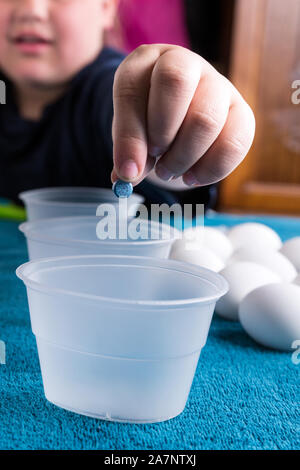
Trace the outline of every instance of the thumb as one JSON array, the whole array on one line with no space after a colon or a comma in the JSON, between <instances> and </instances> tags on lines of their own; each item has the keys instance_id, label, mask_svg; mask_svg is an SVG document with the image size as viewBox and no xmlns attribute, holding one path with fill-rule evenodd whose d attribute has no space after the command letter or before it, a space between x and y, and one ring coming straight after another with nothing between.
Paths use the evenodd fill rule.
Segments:
<instances>
[{"instance_id":1,"label":"thumb","mask_svg":"<svg viewBox=\"0 0 300 470\"><path fill-rule=\"evenodd\" d=\"M112 183L116 182L119 178L120 179L124 181L129 181L131 182L133 186L135 186L141 182L150 172L154 167L157 160L157 158L150 156L148 156L144 170L140 176L136 179L134 181L124 178L124 176L120 176L117 172L115 168L115 165L111 173L111 179Z\"/></svg>"}]
</instances>

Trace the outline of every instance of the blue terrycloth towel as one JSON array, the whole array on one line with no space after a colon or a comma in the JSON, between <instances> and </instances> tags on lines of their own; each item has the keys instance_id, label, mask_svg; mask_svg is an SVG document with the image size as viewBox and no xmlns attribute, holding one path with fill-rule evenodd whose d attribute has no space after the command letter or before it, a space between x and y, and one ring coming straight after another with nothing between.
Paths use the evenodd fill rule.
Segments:
<instances>
[{"instance_id":1,"label":"blue terrycloth towel","mask_svg":"<svg viewBox=\"0 0 300 470\"><path fill-rule=\"evenodd\" d=\"M122 424L98 420L78 415L59 408L47 402L44 397L35 340L31 331L25 287L15 276L16 267L26 261L26 250L24 238L17 230L17 223L0 221L0 339L6 343L6 365L0 365L0 449L131 449L181 450L216 449L299 449L299 377L300 367L292 363L291 354L267 350L253 342L244 332L238 322L228 322L216 317L213 320L207 343L202 352L186 409L179 417L166 422L147 425ZM210 215L205 222L209 225L233 225L244 221L253 220L264 222L276 230L284 240L295 235L300 235L300 220L295 218L239 217L223 215Z\"/></svg>"}]
</instances>

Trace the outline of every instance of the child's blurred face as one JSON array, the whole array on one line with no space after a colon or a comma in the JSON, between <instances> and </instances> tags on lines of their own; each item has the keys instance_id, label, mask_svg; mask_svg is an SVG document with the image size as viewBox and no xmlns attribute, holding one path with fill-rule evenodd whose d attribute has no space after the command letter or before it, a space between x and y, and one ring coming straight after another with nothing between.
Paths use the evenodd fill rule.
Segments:
<instances>
[{"instance_id":1,"label":"child's blurred face","mask_svg":"<svg viewBox=\"0 0 300 470\"><path fill-rule=\"evenodd\" d=\"M83 67L94 59L101 49L103 40L103 32L112 25L117 0L0 0L0 67L8 77L16 83L23 84L35 84L39 86L49 86L66 82Z\"/></svg>"}]
</instances>

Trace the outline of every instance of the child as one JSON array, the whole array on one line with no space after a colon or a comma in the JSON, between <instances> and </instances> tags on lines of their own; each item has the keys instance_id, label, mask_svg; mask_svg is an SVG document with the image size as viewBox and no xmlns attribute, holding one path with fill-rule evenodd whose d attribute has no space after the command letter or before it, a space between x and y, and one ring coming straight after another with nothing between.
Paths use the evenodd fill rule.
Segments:
<instances>
[{"instance_id":1,"label":"child","mask_svg":"<svg viewBox=\"0 0 300 470\"><path fill-rule=\"evenodd\" d=\"M229 174L247 154L253 139L255 126L253 113L233 85L198 55L182 47L164 44L143 45L124 59L122 54L112 49L103 47L103 33L112 26L118 0L0 0L0 77L7 85L7 104L0 106L0 196L16 200L19 192L27 189L54 186L88 186L109 187L118 178L132 182L152 202L172 202L161 188L185 189L215 183Z\"/></svg>"}]
</instances>

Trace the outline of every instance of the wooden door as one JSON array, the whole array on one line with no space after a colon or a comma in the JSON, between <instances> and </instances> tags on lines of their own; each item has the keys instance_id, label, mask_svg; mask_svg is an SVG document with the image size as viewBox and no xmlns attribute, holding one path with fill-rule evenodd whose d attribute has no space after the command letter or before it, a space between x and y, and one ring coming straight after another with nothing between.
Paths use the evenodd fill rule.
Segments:
<instances>
[{"instance_id":1,"label":"wooden door","mask_svg":"<svg viewBox=\"0 0 300 470\"><path fill-rule=\"evenodd\" d=\"M256 137L252 148L243 163L228 177L220 184L220 210L241 210L246 211L300 214L300 0L236 0L230 72L230 78L254 110L257 124Z\"/></svg>"}]
</instances>

